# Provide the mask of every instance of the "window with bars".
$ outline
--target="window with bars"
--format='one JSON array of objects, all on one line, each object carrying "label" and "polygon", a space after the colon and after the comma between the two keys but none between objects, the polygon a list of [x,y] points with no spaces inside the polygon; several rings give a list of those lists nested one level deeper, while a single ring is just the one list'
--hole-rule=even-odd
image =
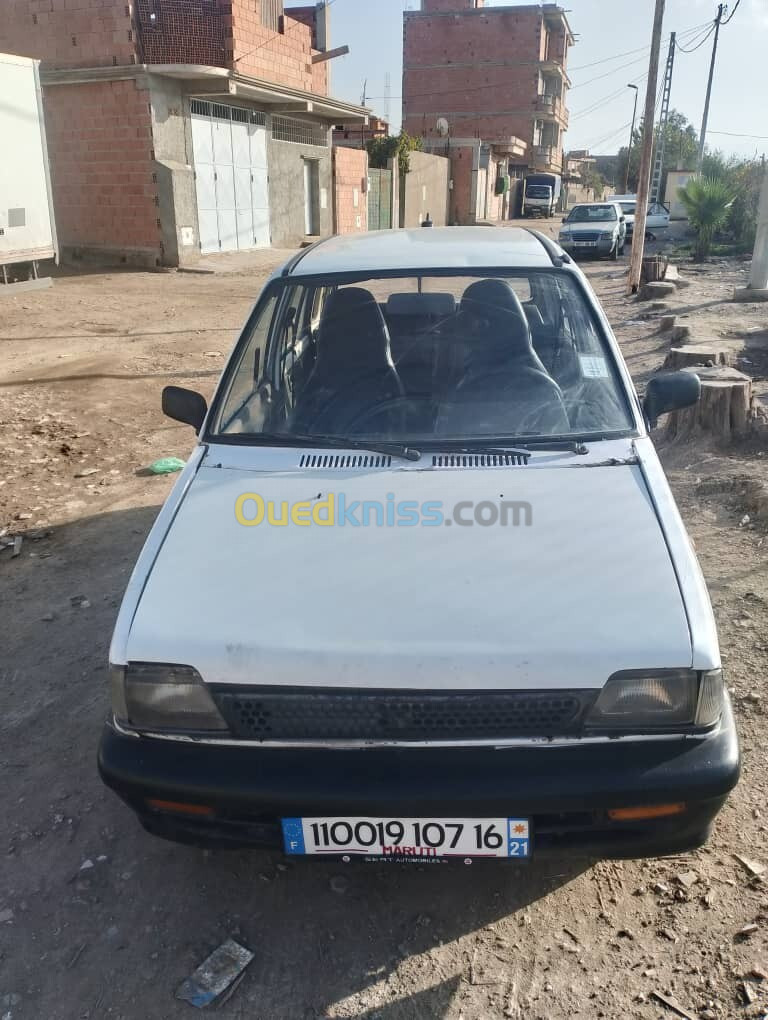
[{"label": "window with bars", "polygon": [[261,126],[266,126],[266,114],[260,111],[225,105],[197,99],[192,99],[190,103],[191,113],[215,118],[221,120],[228,120],[241,123],[251,123]]},{"label": "window with bars", "polygon": [[325,125],[277,115],[272,116],[272,136],[276,140],[301,144],[328,147],[328,129]]},{"label": "window with bars", "polygon": [[283,0],[260,0],[261,6],[261,18],[263,26],[277,32],[280,31],[281,19],[284,13],[283,4]]}]

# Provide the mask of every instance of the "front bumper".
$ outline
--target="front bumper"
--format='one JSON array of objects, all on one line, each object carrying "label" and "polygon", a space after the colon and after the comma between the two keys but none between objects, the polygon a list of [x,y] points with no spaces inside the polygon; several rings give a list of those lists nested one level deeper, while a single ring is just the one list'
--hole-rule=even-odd
[{"label": "front bumper", "polygon": [[[138,815],[146,829],[159,836],[196,845],[235,848],[246,846],[282,847],[279,818],[307,816],[448,817],[531,817],[534,837],[534,854],[561,852],[584,857],[642,857],[681,852],[703,844],[715,816],[740,776],[738,739],[729,705],[718,729],[707,737],[652,741],[634,740],[489,748],[367,748],[358,750],[302,749],[212,745],[125,736],[106,726],[97,758],[102,778]],[[685,802],[688,809],[683,814],[647,821],[618,822],[608,819],[607,809]],[[213,807],[211,818],[150,809],[148,798]]]},{"label": "front bumper", "polygon": [[578,244],[571,240],[559,240],[558,242],[561,248],[572,256],[593,254],[600,255],[608,255],[614,247],[614,238],[599,239],[595,242],[590,242]]}]

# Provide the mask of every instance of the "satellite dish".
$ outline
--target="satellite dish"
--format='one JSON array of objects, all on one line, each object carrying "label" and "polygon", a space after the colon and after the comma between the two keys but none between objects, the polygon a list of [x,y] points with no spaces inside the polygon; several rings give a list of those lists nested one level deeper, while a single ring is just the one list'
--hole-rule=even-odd
[{"label": "satellite dish", "polygon": [[436,127],[437,132],[440,136],[445,137],[449,134],[449,124],[446,118],[441,117],[437,120]]}]

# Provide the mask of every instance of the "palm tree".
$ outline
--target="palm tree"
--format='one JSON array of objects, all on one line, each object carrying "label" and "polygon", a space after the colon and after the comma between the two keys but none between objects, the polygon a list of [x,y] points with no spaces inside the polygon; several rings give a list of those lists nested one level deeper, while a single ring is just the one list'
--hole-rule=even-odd
[{"label": "palm tree", "polygon": [[716,230],[723,225],[728,216],[734,197],[729,187],[723,180],[703,177],[696,177],[689,180],[685,188],[678,189],[679,198],[685,207],[689,221],[696,234],[696,240],[694,248],[694,261],[703,261],[709,253]]}]

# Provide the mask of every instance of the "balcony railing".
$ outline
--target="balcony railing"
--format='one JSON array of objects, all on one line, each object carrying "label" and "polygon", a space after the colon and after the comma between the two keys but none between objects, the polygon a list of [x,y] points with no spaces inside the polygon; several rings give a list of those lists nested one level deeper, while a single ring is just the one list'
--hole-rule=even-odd
[{"label": "balcony railing", "polygon": [[561,97],[557,95],[544,93],[538,96],[536,105],[537,113],[541,116],[557,120],[564,129],[567,128],[569,117],[568,112]]},{"label": "balcony railing", "polygon": [[560,173],[562,168],[562,152],[559,147],[542,145],[533,145],[533,157],[536,169],[539,169],[550,172]]}]

